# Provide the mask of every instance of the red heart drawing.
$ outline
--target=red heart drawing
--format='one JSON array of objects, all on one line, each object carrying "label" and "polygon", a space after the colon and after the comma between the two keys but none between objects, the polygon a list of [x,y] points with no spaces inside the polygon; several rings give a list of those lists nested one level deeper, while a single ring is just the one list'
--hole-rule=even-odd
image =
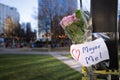
[{"label": "red heart drawing", "polygon": [[72,53],[73,57],[76,61],[78,61],[80,56],[80,50],[72,49]]}]

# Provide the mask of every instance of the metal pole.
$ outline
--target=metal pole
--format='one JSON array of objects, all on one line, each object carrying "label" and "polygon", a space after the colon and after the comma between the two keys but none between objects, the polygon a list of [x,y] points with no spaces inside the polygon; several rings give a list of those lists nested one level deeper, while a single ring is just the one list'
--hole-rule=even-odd
[{"label": "metal pole", "polygon": [[82,0],[80,0],[80,7],[82,10]]},{"label": "metal pole", "polygon": [[[110,75],[108,76],[104,76],[106,77],[104,78],[109,77],[109,80],[119,80],[118,69],[119,68],[118,63],[118,37],[117,37],[118,35],[117,16],[118,0],[91,0],[91,11],[92,19],[93,33],[97,33],[98,32],[103,34],[106,33],[104,34],[110,38],[106,40],[105,41],[109,51],[110,60],[108,62],[110,63],[108,63],[109,65],[104,67],[104,68],[102,67],[103,65],[99,67],[98,66],[96,70],[98,70],[102,72],[102,69],[105,73],[106,74],[102,74],[103,75]],[[100,75],[101,77],[101,74],[101,73],[99,73]],[[111,74],[114,73],[116,74]]]}]

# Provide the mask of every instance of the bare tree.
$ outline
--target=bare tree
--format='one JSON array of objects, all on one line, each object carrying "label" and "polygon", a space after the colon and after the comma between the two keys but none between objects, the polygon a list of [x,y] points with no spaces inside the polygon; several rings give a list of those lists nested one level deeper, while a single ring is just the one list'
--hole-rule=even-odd
[{"label": "bare tree", "polygon": [[[53,37],[54,36],[57,36],[58,34],[57,30],[58,32],[58,26],[60,21],[62,17],[60,16],[63,16],[71,14],[74,12],[75,12],[75,5],[73,5],[74,0],[40,0],[39,2],[38,17],[39,21],[38,22],[39,25],[38,26],[41,30],[41,26],[42,27],[45,25],[41,25],[42,21],[42,20],[46,20],[43,22],[47,22],[45,23],[50,25],[51,32]],[[51,41],[53,44],[53,38],[52,36]]]},{"label": "bare tree", "polygon": [[10,40],[11,40],[11,47],[14,43],[14,40],[17,38],[19,33],[18,30],[19,27],[17,26],[19,26],[17,22],[16,24],[13,19],[11,19],[13,18],[9,16],[5,19],[4,24],[4,37]]},{"label": "bare tree", "polygon": [[4,31],[5,37],[9,37],[10,39],[12,31],[13,27],[13,21],[11,17],[7,17],[5,20],[4,25]]}]

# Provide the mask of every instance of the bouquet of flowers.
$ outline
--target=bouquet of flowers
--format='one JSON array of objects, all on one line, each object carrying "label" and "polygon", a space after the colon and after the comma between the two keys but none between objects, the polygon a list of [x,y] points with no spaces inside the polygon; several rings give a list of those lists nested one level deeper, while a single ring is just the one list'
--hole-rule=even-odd
[{"label": "bouquet of flowers", "polygon": [[64,30],[67,35],[72,41],[73,42],[78,44],[79,43],[83,43],[85,40],[86,39],[85,34],[85,30],[87,27],[87,23],[89,18],[88,17],[85,13],[80,10],[77,10],[76,12],[71,15],[68,16],[63,18],[60,23],[60,24]]}]

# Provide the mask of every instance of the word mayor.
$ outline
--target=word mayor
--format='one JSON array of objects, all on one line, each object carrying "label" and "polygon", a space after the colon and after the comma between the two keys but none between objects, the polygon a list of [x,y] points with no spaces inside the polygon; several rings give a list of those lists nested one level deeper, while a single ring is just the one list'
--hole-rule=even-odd
[{"label": "word mayor", "polygon": [[90,47],[86,46],[82,48],[83,55],[84,54],[89,53],[89,56],[86,55],[85,60],[88,65],[90,62],[94,62],[99,60],[102,59],[102,55],[100,49],[101,46],[99,45],[95,45],[97,46]]}]

